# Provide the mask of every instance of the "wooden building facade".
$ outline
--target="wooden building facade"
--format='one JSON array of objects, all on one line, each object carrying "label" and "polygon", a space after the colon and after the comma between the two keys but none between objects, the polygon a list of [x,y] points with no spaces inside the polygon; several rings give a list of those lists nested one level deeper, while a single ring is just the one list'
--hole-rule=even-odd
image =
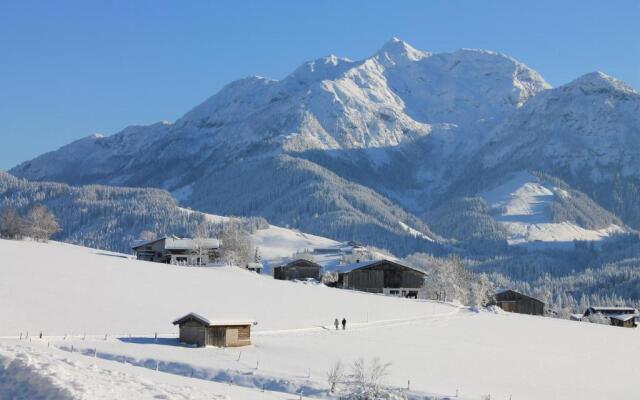
[{"label": "wooden building facade", "polygon": [[388,260],[378,260],[352,264],[341,268],[342,272],[339,273],[337,287],[374,293],[379,293],[402,297],[417,297],[418,292],[424,283],[425,273],[407,266]]},{"label": "wooden building facade", "polygon": [[546,305],[543,301],[526,295],[513,290],[505,290],[495,294],[495,304],[505,311],[524,314],[537,315],[545,315]]},{"label": "wooden building facade", "polygon": [[194,313],[190,313],[172,322],[175,325],[179,325],[179,340],[183,343],[195,345],[199,347],[211,346],[220,347],[237,347],[251,344],[250,334],[252,321],[213,321]]},{"label": "wooden building facade", "polygon": [[318,264],[308,260],[302,259],[298,259],[293,261],[292,261],[285,265],[276,267],[273,269],[274,279],[283,280],[304,280],[311,279],[320,280],[321,276],[322,267]]}]

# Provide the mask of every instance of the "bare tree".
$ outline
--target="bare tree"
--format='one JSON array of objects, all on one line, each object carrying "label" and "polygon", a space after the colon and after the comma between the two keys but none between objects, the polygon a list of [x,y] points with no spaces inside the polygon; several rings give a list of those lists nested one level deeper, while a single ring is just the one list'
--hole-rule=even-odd
[{"label": "bare tree", "polygon": [[195,250],[199,261],[200,262],[196,263],[200,265],[205,263],[204,260],[206,254],[208,250],[206,244],[206,239],[208,238],[208,234],[207,227],[204,220],[197,225],[192,232],[192,236],[194,240],[195,246]]},{"label": "bare tree", "polygon": [[221,257],[227,264],[239,266],[243,266],[251,262],[252,262],[254,254],[252,245],[248,234],[237,222],[232,222],[225,224],[220,234],[221,248]]},{"label": "bare tree", "polygon": [[11,207],[7,207],[3,209],[2,214],[0,214],[0,237],[11,239],[21,239],[26,233],[26,225],[24,219],[17,214]]},{"label": "bare tree", "polygon": [[340,360],[337,360],[327,374],[327,379],[330,386],[330,393],[334,393],[337,389],[338,385],[342,383],[344,379],[344,373],[343,366]]},{"label": "bare tree", "polygon": [[60,230],[60,228],[53,214],[44,206],[36,203],[29,211],[27,215],[27,223],[30,236],[37,240],[47,241],[52,235]]},{"label": "bare tree", "polygon": [[140,239],[146,241],[150,241],[156,239],[156,235],[154,232],[147,230],[145,230],[141,232],[139,236]]},{"label": "bare tree", "polygon": [[374,358],[368,364],[364,359],[360,358],[354,362],[346,372],[340,362],[336,362],[327,375],[330,387],[332,393],[339,391],[340,398],[352,400],[379,400],[404,399],[405,397],[403,393],[386,386],[384,380],[389,374],[388,370],[391,365],[390,363],[382,363],[378,358]]}]

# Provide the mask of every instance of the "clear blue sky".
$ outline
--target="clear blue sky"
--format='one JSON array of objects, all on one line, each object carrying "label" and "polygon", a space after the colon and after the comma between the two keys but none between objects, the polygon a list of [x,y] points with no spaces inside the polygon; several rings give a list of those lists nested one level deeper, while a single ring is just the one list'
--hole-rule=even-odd
[{"label": "clear blue sky", "polygon": [[251,75],[280,79],[306,60],[333,53],[357,59],[370,55],[391,37],[398,36],[419,49],[435,52],[452,51],[462,47],[490,49],[511,55],[538,71],[553,85],[563,84],[587,72],[601,70],[640,89],[640,1],[541,0],[515,1],[448,0],[398,1],[173,1],[149,0],[57,1],[1,0],[0,8],[0,169],[8,169],[18,163],[92,133],[112,134],[130,124],[146,124],[165,119],[174,120],[232,80]]}]

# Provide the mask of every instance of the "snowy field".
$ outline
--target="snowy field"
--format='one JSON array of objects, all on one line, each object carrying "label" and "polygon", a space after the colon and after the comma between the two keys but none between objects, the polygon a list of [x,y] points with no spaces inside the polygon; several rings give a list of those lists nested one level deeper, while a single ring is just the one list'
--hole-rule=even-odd
[{"label": "snowy field", "polygon": [[[0,367],[14,374],[0,373],[0,393],[12,393],[21,378],[44,390],[60,390],[62,398],[214,398],[252,399],[257,398],[297,398],[301,392],[311,397],[327,397],[326,373],[337,359],[349,363],[360,357],[378,357],[392,363],[387,383],[398,388],[408,388],[412,399],[430,395],[477,399],[490,394],[493,399],[633,399],[636,393],[633,384],[606,384],[610,382],[636,382],[640,369],[640,334],[638,330],[511,314],[472,311],[447,304],[386,297],[277,280],[232,268],[179,267],[135,261],[113,253],[53,242],[47,244],[0,240],[1,267],[0,294],[0,336]],[[251,319],[259,322],[252,332],[252,346],[237,349],[193,348],[176,343],[177,329],[169,322],[190,310],[219,319]],[[336,332],[331,325],[333,318],[345,316],[349,322],[348,330]]]}]

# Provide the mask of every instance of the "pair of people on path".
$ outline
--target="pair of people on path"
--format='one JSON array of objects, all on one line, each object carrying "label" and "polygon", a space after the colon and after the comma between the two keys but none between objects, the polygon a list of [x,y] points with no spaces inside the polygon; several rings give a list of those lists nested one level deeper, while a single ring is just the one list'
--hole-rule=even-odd
[{"label": "pair of people on path", "polygon": [[[334,322],[335,328],[337,331],[339,328],[340,323],[337,317]],[[342,325],[342,329],[345,330],[346,328],[346,324],[347,322],[345,318],[343,318],[341,323]]]}]

